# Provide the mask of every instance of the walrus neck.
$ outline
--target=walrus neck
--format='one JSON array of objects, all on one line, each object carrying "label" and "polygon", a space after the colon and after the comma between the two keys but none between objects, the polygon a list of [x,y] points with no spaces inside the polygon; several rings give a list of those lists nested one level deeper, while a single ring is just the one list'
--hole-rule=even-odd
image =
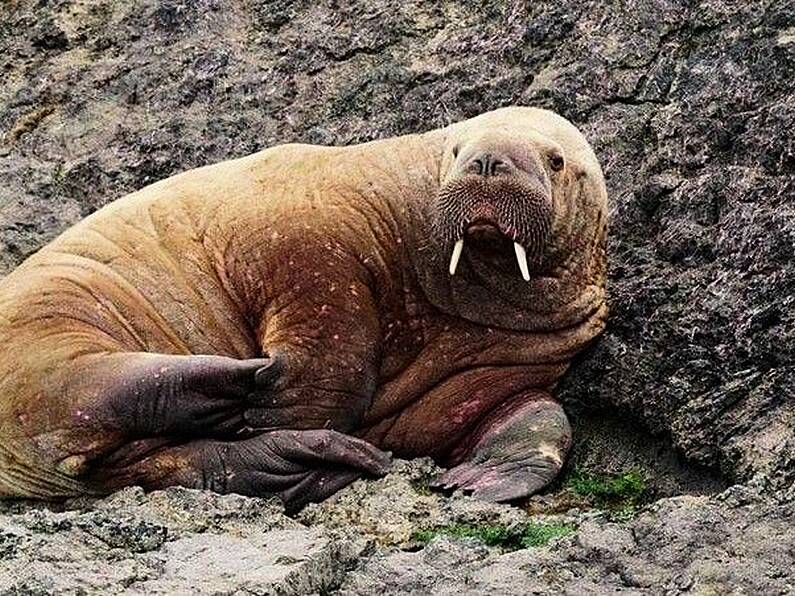
[{"label": "walrus neck", "polygon": [[531,275],[530,281],[501,279],[495,280],[483,271],[471,271],[467,279],[445,278],[445,264],[420,256],[415,265],[419,285],[430,303],[443,312],[483,326],[517,331],[538,332],[554,332],[587,324],[593,319],[602,317],[605,300],[604,288],[575,273],[577,266],[563,263],[548,272]]},{"label": "walrus neck", "polygon": [[[422,135],[401,136],[401,143],[378,142],[371,147],[371,153],[359,178],[365,180],[377,173],[378,183],[356,193],[357,199],[364,201],[358,208],[367,220],[376,244],[374,257],[368,269],[376,285],[376,295],[385,298],[397,292],[401,295],[418,283],[414,255],[418,251],[424,250],[423,232],[417,234],[417,225],[422,226],[427,220],[423,204],[438,191],[440,174],[443,139],[436,130]],[[377,149],[373,157],[372,150]]]}]

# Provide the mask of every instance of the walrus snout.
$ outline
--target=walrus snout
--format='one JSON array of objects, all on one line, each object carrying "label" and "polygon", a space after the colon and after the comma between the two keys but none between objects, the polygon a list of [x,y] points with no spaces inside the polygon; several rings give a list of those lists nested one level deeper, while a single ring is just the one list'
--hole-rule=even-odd
[{"label": "walrus snout", "polygon": [[450,178],[465,176],[473,176],[486,179],[495,179],[516,177],[529,179],[541,185],[548,186],[548,182],[541,150],[522,137],[508,134],[501,131],[490,131],[484,134],[462,141],[453,149],[451,166],[448,174]]},{"label": "walrus snout", "polygon": [[488,162],[484,158],[479,166],[472,161],[472,168],[480,167],[487,174],[466,171],[443,186],[434,204],[433,224],[443,250],[451,250],[448,269],[451,276],[455,274],[467,240],[479,240],[472,248],[486,247],[488,253],[493,253],[494,246],[504,248],[507,240],[508,250],[512,250],[522,278],[526,281],[530,280],[531,265],[539,260],[548,242],[554,218],[554,206],[551,192],[540,183],[523,176],[499,173],[500,166],[494,169],[492,156]]},{"label": "walrus snout", "polygon": [[504,234],[497,222],[487,219],[478,219],[468,224],[465,228],[465,235],[489,241],[496,241],[502,238]]},{"label": "walrus snout", "polygon": [[[533,272],[543,269],[548,256],[556,221],[564,212],[556,201],[557,191],[564,182],[564,149],[558,141],[531,127],[524,127],[515,123],[495,122],[493,126],[467,127],[457,132],[445,143],[440,190],[431,206],[431,222],[438,249],[448,255],[448,272],[455,276],[463,254],[469,254],[481,267],[481,273],[491,267],[492,275],[515,275],[515,271],[504,267],[506,256],[514,260],[522,279],[529,282]],[[468,266],[464,271],[471,272],[474,267]]]}]

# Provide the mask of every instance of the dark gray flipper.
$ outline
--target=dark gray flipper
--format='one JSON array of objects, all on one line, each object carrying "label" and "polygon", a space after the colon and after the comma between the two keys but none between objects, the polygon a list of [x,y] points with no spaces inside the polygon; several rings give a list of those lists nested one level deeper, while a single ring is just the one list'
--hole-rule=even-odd
[{"label": "dark gray flipper", "polygon": [[279,430],[237,442],[198,440],[175,446],[153,445],[153,450],[142,458],[140,449],[130,461],[125,457],[112,457],[93,480],[109,490],[136,484],[148,489],[160,489],[174,485],[255,496],[279,494],[288,511],[296,511],[308,503],[321,501],[363,475],[383,476],[392,462],[390,455],[360,439],[329,430]]},{"label": "dark gray flipper", "polygon": [[89,373],[91,385],[96,388],[105,387],[104,392],[93,390],[99,395],[83,409],[92,423],[119,430],[129,437],[140,437],[170,435],[189,436],[229,436],[241,431],[245,425],[243,416],[253,393],[263,400],[277,379],[273,360],[266,358],[245,359],[241,360],[221,356],[173,355],[135,353],[113,355],[105,360],[99,369]]}]

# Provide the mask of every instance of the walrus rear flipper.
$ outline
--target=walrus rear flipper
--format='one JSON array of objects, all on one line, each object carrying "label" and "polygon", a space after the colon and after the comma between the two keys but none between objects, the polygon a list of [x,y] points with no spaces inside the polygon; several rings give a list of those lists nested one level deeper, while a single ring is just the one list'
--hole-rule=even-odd
[{"label": "walrus rear flipper", "polygon": [[[61,479],[76,486],[69,494],[104,492],[135,484],[154,490],[174,485],[251,495],[280,494],[289,510],[299,509],[308,502],[324,499],[363,474],[379,475],[385,472],[391,457],[364,441],[330,430],[276,430],[253,437],[242,416],[252,403],[252,393],[260,400],[277,378],[279,368],[268,358],[241,360],[218,356],[169,355],[142,353],[87,354],[64,367],[56,385],[62,388],[66,409],[29,421],[24,431],[33,443],[18,452],[42,454],[37,465],[30,461],[22,468],[47,481]],[[63,495],[52,482],[41,491],[26,496],[52,497]],[[11,468],[0,459],[0,475]]]},{"label": "walrus rear flipper", "polygon": [[103,469],[98,470],[94,481],[110,489],[131,485],[139,485],[151,490],[177,485],[192,488],[207,489],[222,493],[232,492],[252,496],[279,494],[289,512],[298,510],[308,503],[323,500],[362,475],[382,476],[390,465],[390,456],[365,441],[330,430],[278,430],[245,440],[233,442],[198,440],[179,445],[156,448],[142,459],[110,458]]},{"label": "walrus rear flipper", "polygon": [[237,437],[244,424],[243,415],[250,393],[267,391],[267,375],[257,376],[257,372],[268,369],[270,360],[264,358],[240,360],[228,357],[92,351],[75,357],[69,352],[56,354],[61,357],[42,374],[29,367],[19,367],[19,378],[27,379],[24,393],[20,391],[15,400],[10,400],[0,419],[0,496],[14,497],[54,498],[108,491],[90,481],[93,474],[101,468],[109,455],[144,441],[175,444],[192,438]]},{"label": "walrus rear flipper", "polygon": [[218,356],[153,354],[149,353],[120,353],[100,356],[98,361],[85,366],[85,380],[81,384],[84,395],[96,394],[96,398],[81,408],[82,415],[90,426],[119,430],[128,439],[165,436],[234,436],[243,427],[243,413],[252,392],[268,392],[265,386],[275,380],[261,373],[270,371],[272,362],[269,358],[240,359]]}]

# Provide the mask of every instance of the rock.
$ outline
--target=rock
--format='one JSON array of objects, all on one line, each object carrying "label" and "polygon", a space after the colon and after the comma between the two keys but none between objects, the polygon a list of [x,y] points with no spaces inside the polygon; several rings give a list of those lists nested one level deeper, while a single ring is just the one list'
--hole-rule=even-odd
[{"label": "rock", "polygon": [[165,560],[161,576],[130,586],[129,593],[152,594],[172,594],[182,592],[201,594],[243,593],[260,595],[283,594],[308,594],[325,592],[339,584],[348,566],[356,561],[366,545],[364,540],[348,540],[329,535],[319,530],[295,529],[253,533],[243,537],[228,534],[207,536],[199,535],[183,538],[167,545],[162,554]]},{"label": "rock", "polygon": [[[795,501],[784,505],[751,487],[735,486],[713,496],[683,496],[658,500],[627,521],[614,521],[599,512],[573,510],[561,515],[529,515],[518,507],[482,503],[458,493],[448,496],[429,494],[423,483],[437,470],[427,459],[397,463],[391,473],[379,481],[358,481],[324,503],[308,507],[296,520],[286,517],[274,501],[175,488],[146,494],[140,488],[129,488],[107,498],[73,500],[52,509],[20,501],[7,504],[0,516],[0,594],[39,593],[44,594],[105,593],[292,594],[328,593],[355,594],[440,594],[455,593],[503,594],[604,593],[619,590],[658,593],[696,592],[785,593],[795,585],[795,534],[789,530],[795,521]],[[413,537],[417,531],[450,527],[518,527],[529,523],[566,525],[572,529],[545,545],[514,550],[487,545],[473,538],[454,538],[440,533],[424,547]]]},{"label": "rock", "polygon": [[794,504],[783,506],[748,489],[736,487],[715,497],[691,496],[664,499],[644,509],[636,518],[624,523],[612,522],[603,517],[582,516],[576,535],[557,540],[544,547],[524,549],[506,553],[487,548],[468,539],[436,538],[420,552],[381,551],[364,560],[347,577],[340,590],[340,594],[449,594],[454,593],[508,595],[537,594],[638,593],[660,594],[697,593],[755,593],[778,594],[790,593],[795,585],[792,566],[795,562],[795,535],[789,528],[795,515]]},{"label": "rock", "polygon": [[462,495],[450,500],[427,489],[429,481],[441,471],[430,459],[424,458],[409,462],[398,460],[393,464],[392,473],[381,479],[368,482],[358,482],[322,503],[309,505],[298,516],[298,520],[309,525],[321,525],[331,528],[343,528],[356,527],[358,531],[384,545],[405,545],[412,543],[415,532],[438,527],[459,524],[495,524],[514,526],[526,521],[527,516],[519,508],[484,502]]},{"label": "rock", "polygon": [[129,488],[101,501],[77,500],[67,503],[64,511],[56,512],[37,509],[35,504],[20,506],[20,511],[0,515],[0,594],[37,593],[70,594],[74,593],[219,594],[242,592],[254,594],[301,594],[326,592],[340,584],[347,569],[355,564],[368,546],[368,540],[356,535],[306,527],[284,516],[275,502],[175,488],[146,495],[138,488]]},{"label": "rock", "polygon": [[[284,517],[274,501],[175,490],[147,495],[134,488],[105,499],[48,506],[0,502],[0,593],[177,589],[176,578],[205,566],[213,591],[229,576],[230,590],[332,590],[341,583],[349,593],[373,593],[381,576],[387,591],[572,592],[792,591],[791,507],[795,497],[795,406],[790,389],[795,381],[795,149],[795,8],[788,2],[708,0],[643,0],[622,6],[593,0],[520,3],[353,0],[349,2],[174,0],[54,0],[46,3],[4,2],[0,13],[0,276],[66,227],[115,198],[174,173],[290,141],[345,144],[437,127],[502,105],[521,103],[553,108],[583,128],[604,166],[611,203],[610,282],[612,316],[605,337],[579,359],[559,389],[576,429],[570,469],[617,472],[632,468],[643,471],[655,497],[666,497],[631,521],[610,521],[572,512],[579,533],[543,548],[501,554],[464,539],[440,538],[423,551],[405,552],[414,531],[454,523],[520,524],[524,510],[480,505],[466,497],[430,495],[421,485],[434,468],[428,462],[398,465],[394,474],[376,482],[355,484],[326,504],[310,507],[296,520]],[[287,549],[294,541],[307,556],[296,564],[278,564],[269,548]],[[246,554],[240,559],[220,559],[229,548]]]}]

